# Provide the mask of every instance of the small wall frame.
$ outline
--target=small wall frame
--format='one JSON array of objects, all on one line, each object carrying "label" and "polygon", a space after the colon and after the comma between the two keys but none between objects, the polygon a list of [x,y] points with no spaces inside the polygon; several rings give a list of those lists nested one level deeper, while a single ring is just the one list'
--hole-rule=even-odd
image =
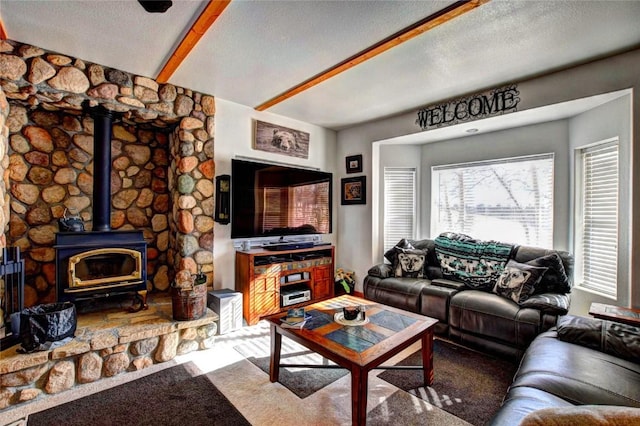
[{"label": "small wall frame", "polygon": [[345,163],[346,169],[346,173],[358,173],[362,172],[362,154],[358,154],[358,155],[347,156],[346,159]]},{"label": "small wall frame", "polygon": [[341,179],[341,205],[366,204],[366,176],[360,176],[358,177]]}]

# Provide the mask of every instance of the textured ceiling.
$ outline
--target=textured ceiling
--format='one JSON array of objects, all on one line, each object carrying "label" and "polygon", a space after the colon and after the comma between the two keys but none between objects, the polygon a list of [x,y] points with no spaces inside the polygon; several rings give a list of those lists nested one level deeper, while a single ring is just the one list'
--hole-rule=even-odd
[{"label": "textured ceiling", "polygon": [[[509,1],[493,0],[275,106],[267,111],[303,121],[336,129],[410,110],[446,99],[540,74],[640,46],[640,1]],[[171,77],[168,82],[248,106],[255,107],[400,30],[452,4],[444,1],[258,1],[233,0]],[[165,14],[149,14],[135,1],[50,1],[0,0],[0,13],[8,38],[141,75],[155,78],[173,51],[205,7],[207,2],[177,0]]]}]

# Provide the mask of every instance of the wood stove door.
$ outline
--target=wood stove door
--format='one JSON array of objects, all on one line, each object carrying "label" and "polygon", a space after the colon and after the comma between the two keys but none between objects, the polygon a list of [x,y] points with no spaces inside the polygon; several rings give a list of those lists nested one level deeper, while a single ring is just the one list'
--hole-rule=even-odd
[{"label": "wood stove door", "polygon": [[140,251],[123,248],[105,248],[91,250],[71,256],[69,260],[68,273],[68,287],[67,292],[77,292],[95,289],[96,287],[103,288],[109,288],[129,285],[142,281],[142,255]]}]

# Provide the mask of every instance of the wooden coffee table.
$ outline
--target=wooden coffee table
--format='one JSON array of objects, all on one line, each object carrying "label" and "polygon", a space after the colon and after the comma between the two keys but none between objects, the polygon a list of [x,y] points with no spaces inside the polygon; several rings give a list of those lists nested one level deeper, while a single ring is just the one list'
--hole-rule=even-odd
[{"label": "wooden coffee table", "polygon": [[[300,365],[281,365],[281,341],[283,335],[349,370],[351,374],[352,394],[352,425],[365,425],[367,412],[368,372],[375,368],[387,368],[380,365],[418,340],[422,341],[422,366],[425,385],[431,385],[433,381],[433,329],[438,320],[348,295],[344,295],[325,301],[306,306],[305,311],[312,316],[302,329],[283,328],[280,320],[286,313],[274,315],[264,318],[270,322],[271,337],[270,382],[278,382],[280,366],[302,366]],[[342,307],[351,305],[365,306],[368,323],[357,326],[342,325],[334,321],[334,314],[342,311]]]}]

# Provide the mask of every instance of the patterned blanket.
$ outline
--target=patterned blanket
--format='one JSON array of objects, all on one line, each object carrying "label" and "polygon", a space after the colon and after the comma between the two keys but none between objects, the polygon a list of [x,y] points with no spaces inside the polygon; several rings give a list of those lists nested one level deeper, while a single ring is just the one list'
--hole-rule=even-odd
[{"label": "patterned blanket", "polygon": [[451,233],[443,233],[434,240],[436,255],[445,277],[461,281],[471,288],[490,291],[503,270],[513,251],[515,245],[492,241],[482,241],[463,234]]}]

